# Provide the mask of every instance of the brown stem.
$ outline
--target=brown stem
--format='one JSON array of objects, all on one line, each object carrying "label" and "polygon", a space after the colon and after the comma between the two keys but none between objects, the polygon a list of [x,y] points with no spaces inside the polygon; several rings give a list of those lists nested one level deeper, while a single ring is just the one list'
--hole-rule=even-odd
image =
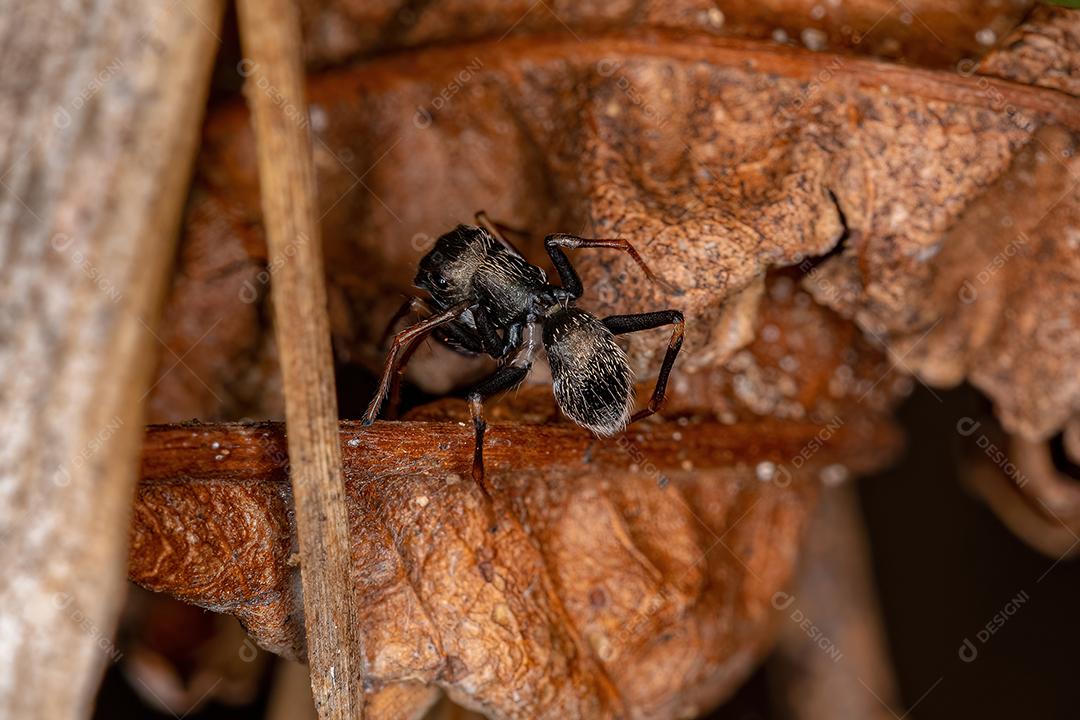
[{"label": "brown stem", "polygon": [[321,719],[343,720],[364,717],[364,695],[361,689],[362,646],[353,621],[349,574],[350,548],[337,430],[337,412],[319,223],[316,214],[314,169],[306,109],[299,21],[295,4],[287,0],[241,0],[238,4],[240,33],[245,56],[241,69],[248,74],[244,92],[251,107],[257,147],[262,202],[272,276],[275,328],[282,368],[293,495],[300,552],[308,658],[315,704]]}]

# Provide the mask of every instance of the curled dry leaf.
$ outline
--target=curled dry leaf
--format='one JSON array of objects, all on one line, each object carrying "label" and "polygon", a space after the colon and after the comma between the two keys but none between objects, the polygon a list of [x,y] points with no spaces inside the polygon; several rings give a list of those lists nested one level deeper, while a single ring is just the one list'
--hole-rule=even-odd
[{"label": "curled dry leaf", "polygon": [[[1020,145],[1005,153],[985,185],[955,208],[963,211],[946,224],[917,228],[936,215],[901,204],[886,227],[871,227],[868,240],[822,265],[810,284],[819,300],[856,319],[863,328],[887,341],[908,369],[934,384],[947,387],[967,379],[990,396],[1007,431],[1040,441],[1056,433],[1080,408],[1080,336],[1074,331],[1080,324],[1080,255],[1076,251],[1080,244],[1080,159],[1077,155],[1080,101],[1072,96],[1046,91],[1058,104],[1061,123],[1040,127],[1016,100],[1000,92],[987,77],[972,77],[988,105],[1024,130]],[[1034,81],[1043,76],[1051,86],[1068,87],[1062,68],[1079,68],[1080,11],[1048,12],[1056,30],[1073,39],[1049,50],[1029,24],[1003,54],[987,58],[983,66]],[[849,216],[851,231],[866,235],[865,224]],[[939,213],[948,214],[949,197],[931,198],[940,204]],[[977,152],[986,157],[994,151],[979,144]],[[936,132],[920,140],[935,146]],[[939,175],[926,188],[941,187]]]},{"label": "curled dry leaf", "polygon": [[[897,436],[887,418],[890,404],[905,387],[888,376],[888,363],[833,313],[812,303],[788,275],[779,275],[763,288],[754,340],[726,367],[694,375],[670,411],[690,413],[694,394],[708,393],[721,420],[683,415],[679,422],[646,423],[615,439],[598,440],[554,417],[558,414],[548,387],[525,388],[492,409],[485,457],[500,527],[493,535],[483,501],[469,477],[472,437],[463,403],[451,399],[416,409],[407,423],[342,424],[358,625],[365,635],[367,689],[379,698],[394,696],[392,717],[407,716],[401,702],[425,708],[432,698],[420,685],[441,685],[456,701],[495,718],[568,716],[670,718],[704,711],[732,692],[768,650],[774,633],[772,598],[788,581],[821,478],[834,482],[881,465],[898,449]],[[143,586],[238,616],[260,645],[291,657],[303,657],[304,642],[284,439],[279,425],[188,425],[153,427],[148,434],[131,538],[130,576]],[[784,360],[801,354],[797,368]]]},{"label": "curled dry leaf", "polygon": [[1022,83],[1058,89],[1074,97],[1080,95],[1080,68],[1077,63],[1080,50],[1080,24],[1077,20],[1077,12],[1066,8],[1037,5],[1024,22],[1007,37],[1000,51],[992,53],[983,58],[978,68],[980,74],[1000,77]]},{"label": "curled dry leaf", "polygon": [[[731,426],[701,423],[643,429],[620,442],[592,440],[575,429],[499,423],[491,429],[488,453],[489,477],[495,490],[498,531],[491,534],[482,498],[467,476],[472,432],[455,423],[381,423],[368,430],[346,423],[342,431],[359,625],[365,638],[368,691],[406,682],[438,684],[458,702],[493,717],[677,717],[710,708],[734,689],[767,650],[772,638],[771,598],[789,578],[820,471],[841,460],[855,472],[876,466],[895,449],[895,435],[884,424],[845,423],[822,445],[817,424],[762,421]],[[298,573],[288,562],[295,541],[288,508],[288,486],[280,460],[286,448],[280,425],[190,425],[150,429],[131,538],[130,576],[143,585],[240,618],[261,645],[293,657],[304,653]],[[778,476],[775,471],[816,441],[806,461]]]},{"label": "curled dry leaf", "polygon": [[[576,430],[511,422],[555,419],[548,389],[529,389],[494,410],[489,455],[502,521],[495,537],[486,534],[483,508],[467,477],[470,433],[444,422],[463,408],[442,403],[416,412],[424,422],[345,430],[350,516],[370,689],[437,682],[457,700],[495,717],[617,715],[627,705],[642,717],[673,717],[709,707],[734,688],[771,641],[768,598],[786,581],[820,473],[871,467],[894,440],[882,415],[904,385],[871,344],[892,348],[900,366],[939,384],[971,379],[995,399],[1010,430],[1043,435],[1076,413],[1075,377],[1052,319],[1072,322],[1076,294],[1064,284],[1076,259],[1064,257],[1077,200],[1054,165],[1039,162],[1040,147],[1072,148],[1080,122],[1079,102],[1059,90],[684,32],[610,29],[585,44],[569,36],[507,37],[382,58],[312,78],[309,86],[334,341],[339,363],[377,369],[383,355],[377,340],[434,236],[481,209],[534,235],[523,247],[538,259],[542,234],[558,230],[629,237],[676,293],[643,282],[631,263],[595,252],[576,255],[588,290],[583,305],[599,313],[678,307],[688,315],[687,346],[673,380],[670,413],[692,419],[686,426],[649,425],[623,441],[594,441]],[[303,653],[296,570],[288,565],[293,538],[277,428],[198,427],[151,430],[133,531],[132,577],[144,584],[241,617],[261,643],[287,655]],[[166,340],[206,385],[166,372],[155,394],[154,417],[220,417],[257,399],[250,390],[274,360],[263,323],[266,299],[254,159],[246,113],[232,105],[210,118],[187,227],[181,277],[166,312]],[[1025,283],[1013,262],[966,304],[958,293],[998,251],[974,239],[1007,243],[975,214],[998,203],[1009,182],[1021,182],[1033,251],[1022,261],[1033,273],[1062,275],[1062,282]],[[412,381],[439,392],[460,383],[475,368],[417,354]],[[663,342],[648,336],[630,342],[640,379],[654,368]],[[1012,315],[989,307],[1006,277]],[[206,261],[208,248],[230,248],[236,262]],[[795,284],[803,285],[852,323],[815,305]],[[381,47],[426,42],[441,30]],[[271,395],[257,411],[273,415],[277,400]]]},{"label": "curled dry leaf", "polygon": [[1075,556],[1080,548],[1080,486],[1080,448],[1076,445],[1080,432],[1080,420],[1072,419],[1061,435],[1049,441],[1030,441],[1018,435],[1008,436],[992,418],[964,418],[957,429],[964,438],[965,462],[962,478],[969,489],[995,512],[1006,526],[1032,547],[1056,560]]},{"label": "curled dry leaf", "polygon": [[[1076,233],[1071,154],[1080,101],[1059,92],[981,77],[899,68],[874,61],[698,37],[630,34],[591,41],[523,38],[428,50],[313,78],[310,85],[334,338],[340,361],[377,369],[383,352],[376,342],[434,236],[484,206],[492,215],[536,233],[525,249],[539,258],[539,235],[556,229],[629,237],[678,294],[642,282],[635,268],[621,257],[583,252],[577,255],[587,289],[585,305],[601,314],[678,306],[690,319],[681,371],[706,370],[726,361],[745,342],[762,275],[771,267],[797,264],[814,271],[809,283],[818,301],[836,308],[932,383],[970,379],[998,403],[1008,429],[1043,436],[1075,413],[1077,376],[1064,355],[1073,335],[1055,330],[1072,318],[1070,233]],[[215,292],[203,296],[204,317],[247,318],[228,334],[194,324],[181,298],[169,306],[170,346],[180,356],[199,342],[209,358],[234,357],[233,363],[203,362],[202,418],[221,417],[219,398],[264,366],[268,346],[257,320],[267,287],[254,276],[256,261],[242,261],[214,276]],[[186,245],[202,247],[238,246],[256,259],[258,201],[246,113],[232,106],[209,121]],[[1031,223],[1029,261],[1011,263],[993,279],[1017,278],[1008,306],[1029,308],[1008,318],[981,302],[964,305],[957,290],[996,257],[990,242],[971,251],[967,245],[995,230],[994,243],[1008,244],[999,224],[977,218],[978,206],[1000,208],[999,194],[1020,187],[1011,197]],[[441,392],[461,380],[467,368],[419,357],[411,379]],[[640,373],[655,367],[662,344],[647,336],[630,341]],[[919,359],[941,345],[966,347],[946,369]],[[1060,274],[1062,284],[1024,282],[1033,272]],[[160,396],[169,398],[183,373],[163,380]],[[832,253],[819,268],[813,258]]]},{"label": "curled dry leaf", "polygon": [[[980,432],[969,450],[968,485],[1026,542],[1055,558],[1074,552],[1080,514],[1074,480],[1057,467],[1080,459],[1075,429],[1080,423],[1080,335],[1080,295],[1076,290],[1080,275],[1080,167],[1077,129],[1080,56],[1080,12],[1042,6],[977,68],[977,72],[1059,90],[1062,123],[1038,127],[1027,120],[1021,106],[996,88],[987,77],[972,76],[989,106],[1034,131],[1023,147],[1013,153],[1007,169],[968,203],[960,217],[927,252],[933,259],[918,271],[910,266],[899,281],[877,284],[866,269],[892,263],[898,251],[917,255],[921,249],[902,234],[893,247],[876,242],[826,262],[806,283],[819,301],[829,304],[890,345],[905,369],[940,387],[969,381],[993,399],[1000,422],[1012,437]],[[1065,428],[1061,452],[1053,452],[1054,436]]]},{"label": "curled dry leaf", "polygon": [[735,0],[648,0],[632,3],[513,0],[459,0],[455,2],[413,3],[397,1],[367,2],[360,0],[307,0],[301,4],[308,60],[313,67],[335,63],[355,56],[418,47],[542,33],[564,33],[582,41],[599,32],[643,26],[720,37],[740,37],[794,44],[816,50],[843,50],[898,59],[906,63],[949,67],[961,59],[979,57],[1006,35],[1035,4],[1033,0],[992,3],[975,0],[910,0],[900,3],[889,0],[846,0],[839,2],[808,0],[762,0],[752,3]]}]

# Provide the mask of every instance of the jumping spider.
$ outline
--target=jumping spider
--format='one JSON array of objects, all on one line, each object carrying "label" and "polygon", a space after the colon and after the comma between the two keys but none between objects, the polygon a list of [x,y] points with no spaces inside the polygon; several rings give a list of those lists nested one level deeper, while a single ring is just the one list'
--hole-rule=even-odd
[{"label": "jumping spider", "polygon": [[[550,285],[543,270],[527,261],[501,232],[509,229],[491,222],[482,211],[476,214],[477,226],[461,225],[440,237],[433,248],[421,261],[414,284],[430,294],[430,303],[416,298],[406,303],[392,324],[413,307],[426,311],[430,316],[396,334],[387,357],[379,387],[362,420],[370,426],[421,339],[430,332],[436,340],[463,354],[487,354],[501,363],[495,372],[472,389],[467,396],[476,435],[472,475],[487,498],[484,482],[483,443],[486,425],[483,415],[483,399],[517,386],[525,379],[533,362],[537,344],[535,326],[539,324],[552,375],[554,395],[562,412],[571,420],[601,436],[612,436],[630,423],[656,413],[664,401],[667,380],[683,340],[684,320],[681,311],[673,310],[598,318],[574,306],[584,290],[581,281],[562,248],[609,248],[627,252],[651,281],[659,282],[632,246],[623,239],[587,239],[568,234],[552,234],[545,237],[544,246],[559,276],[562,286]],[[632,414],[634,399],[632,371],[623,350],[613,336],[666,326],[674,326],[648,407]]]}]

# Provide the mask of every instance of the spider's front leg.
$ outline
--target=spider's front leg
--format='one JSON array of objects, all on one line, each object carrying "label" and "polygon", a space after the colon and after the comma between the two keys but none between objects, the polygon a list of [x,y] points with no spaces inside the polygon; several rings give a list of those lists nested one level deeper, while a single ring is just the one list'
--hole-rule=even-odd
[{"label": "spider's front leg", "polygon": [[627,253],[642,270],[649,280],[674,293],[679,293],[678,289],[656,276],[630,243],[624,239],[590,239],[563,233],[547,235],[544,242],[545,248],[559,276],[563,287],[575,298],[580,297],[583,292],[583,286],[579,276],[562,248],[602,248],[615,249]]},{"label": "spider's front leg", "polygon": [[[468,355],[476,355],[486,353],[496,360],[503,357],[520,342],[520,326],[512,326],[505,332],[505,339],[499,335],[488,319],[486,311],[480,306],[472,308],[472,315],[475,327],[471,328],[459,319],[452,320],[432,329],[432,335],[436,341],[458,352]],[[401,354],[390,386],[388,408],[389,416],[396,419],[400,396],[400,387],[407,364],[422,343],[420,339],[415,339]],[[420,299],[414,299],[409,306],[425,310],[430,316],[433,312],[426,302]],[[387,335],[392,328],[388,328]]]},{"label": "spider's front leg", "polygon": [[660,410],[665,399],[666,387],[671,370],[682,345],[685,325],[683,314],[677,310],[666,310],[647,313],[611,316],[602,320],[603,324],[615,335],[631,333],[669,325],[673,326],[672,332],[650,401],[647,407],[636,412],[631,418],[630,423],[646,418]]},{"label": "spider's front leg", "polygon": [[402,357],[413,343],[419,340],[440,325],[451,322],[468,309],[470,303],[465,301],[399,332],[395,336],[386,360],[379,386],[362,419],[363,425],[369,425],[373,423],[389,391]]}]

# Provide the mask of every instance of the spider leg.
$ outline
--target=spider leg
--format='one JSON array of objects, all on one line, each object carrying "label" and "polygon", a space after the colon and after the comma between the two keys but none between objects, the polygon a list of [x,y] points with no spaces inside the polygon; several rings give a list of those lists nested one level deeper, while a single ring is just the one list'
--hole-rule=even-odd
[{"label": "spider leg", "polygon": [[611,316],[601,320],[613,334],[618,335],[646,330],[668,325],[673,325],[671,337],[659,372],[651,399],[647,407],[636,412],[631,419],[631,423],[647,417],[660,410],[664,402],[667,382],[673,365],[682,345],[684,333],[684,316],[679,310],[667,310],[647,313]]},{"label": "spider leg", "polygon": [[[526,327],[524,323],[515,323],[506,328],[503,346],[497,359],[504,357],[513,349],[521,346],[523,329]],[[531,334],[528,340],[530,344],[530,358],[533,351],[531,343],[535,342]]]},{"label": "spider leg", "polygon": [[479,306],[473,309],[472,314],[476,329],[476,333],[481,341],[484,352],[496,359],[502,358],[510,348],[498,334],[487,313],[483,306]]},{"label": "spider leg", "polygon": [[413,311],[420,309],[430,311],[426,303],[423,299],[416,297],[408,297],[391,317],[384,329],[379,341],[379,348],[385,347],[392,333],[399,322]]},{"label": "spider leg", "polygon": [[[496,359],[501,359],[512,349],[520,344],[522,324],[514,324],[505,331],[505,337],[499,335],[482,306],[471,309],[475,328],[455,319],[432,329],[432,336],[435,340],[456,351],[466,354],[487,354]],[[416,337],[401,352],[391,381],[387,404],[387,415],[396,419],[400,396],[400,386],[408,362],[422,344],[422,338]],[[398,318],[404,314],[403,310],[412,309],[421,310],[431,316],[435,314],[429,303],[420,298],[412,298],[398,313]],[[393,319],[387,329],[386,336],[393,328],[397,321]]]},{"label": "spider leg", "polygon": [[[505,342],[498,334],[490,323],[482,306],[471,310],[476,327],[472,328],[462,322],[452,321],[432,330],[432,335],[435,340],[456,351],[475,354],[485,353],[496,359],[502,358],[520,338],[520,330],[515,337],[513,327],[507,333]],[[400,385],[408,361],[421,345],[421,339],[417,338],[403,351],[391,384],[388,403],[388,416],[396,418],[400,397]],[[418,301],[430,314],[430,309],[422,300]]]},{"label": "spider leg", "polygon": [[483,403],[484,399],[512,388],[521,383],[528,374],[530,366],[505,365],[475,387],[468,393],[468,402],[475,435],[474,442],[474,455],[472,469],[472,477],[482,494],[490,511],[491,527],[495,528],[494,508],[493,501],[485,482],[485,473],[483,455],[483,447],[486,425],[483,413]]},{"label": "spider leg", "polygon": [[[463,323],[450,322],[433,330],[432,335],[439,341],[453,349],[476,354],[487,352],[486,348],[474,330]],[[425,317],[433,316],[436,312],[429,302],[422,298],[412,297],[407,300],[395,313],[387,324],[379,343],[379,348],[384,348],[393,331],[402,318],[414,311],[426,313]],[[408,349],[398,362],[402,366],[406,364],[412,351]]]},{"label": "spider leg", "polygon": [[[380,348],[385,347],[390,336],[400,321],[410,313],[416,311],[424,311],[429,316],[434,314],[428,303],[421,298],[411,297],[405,301],[388,322],[381,336],[379,343]],[[414,342],[401,355],[398,362],[398,369],[394,375],[390,386],[387,415],[396,419],[400,396],[400,384],[404,369],[419,345],[418,341]]]},{"label": "spider leg", "polygon": [[[432,336],[435,340],[458,352],[469,353],[479,353],[483,351],[475,338],[452,321],[432,330]],[[387,416],[394,419],[398,419],[398,410],[400,403],[400,390],[403,376],[408,363],[417,350],[422,346],[422,338],[417,338],[402,352],[392,379],[387,404]]]},{"label": "spider leg", "polygon": [[383,402],[387,396],[402,355],[414,341],[424,336],[439,326],[451,322],[469,308],[469,302],[465,301],[407,328],[396,334],[387,357],[379,386],[376,393],[363,417],[363,425],[369,425],[373,423]]},{"label": "spider leg", "polygon": [[482,342],[475,330],[462,322],[454,321],[433,330],[432,337],[439,342],[453,350],[468,355],[484,354],[485,350]]},{"label": "spider leg", "polygon": [[544,242],[545,248],[559,276],[563,287],[575,297],[580,297],[583,292],[583,288],[580,278],[562,248],[601,248],[616,249],[627,253],[642,270],[649,280],[673,292],[677,292],[676,288],[656,276],[629,242],[624,239],[588,239],[565,233],[547,235]]},{"label": "spider leg", "polygon": [[486,424],[483,415],[483,401],[487,398],[515,387],[525,379],[532,366],[539,339],[533,324],[513,326],[508,333],[508,338],[513,337],[517,352],[513,358],[472,389],[467,396],[475,433],[474,456],[472,475],[484,496],[490,501],[490,495],[486,487],[483,454],[483,446]]},{"label": "spider leg", "polygon": [[412,356],[420,346],[422,342],[416,341],[409,345],[401,355],[398,362],[398,366],[393,375],[386,404],[386,416],[392,419],[399,419],[400,394],[402,378],[406,367]]},{"label": "spider leg", "polygon": [[520,257],[524,258],[523,253],[510,241],[506,237],[504,233],[511,233],[526,237],[528,237],[528,233],[502,224],[492,220],[483,209],[475,213],[475,219],[478,225],[489,231],[504,247],[516,255]]}]

